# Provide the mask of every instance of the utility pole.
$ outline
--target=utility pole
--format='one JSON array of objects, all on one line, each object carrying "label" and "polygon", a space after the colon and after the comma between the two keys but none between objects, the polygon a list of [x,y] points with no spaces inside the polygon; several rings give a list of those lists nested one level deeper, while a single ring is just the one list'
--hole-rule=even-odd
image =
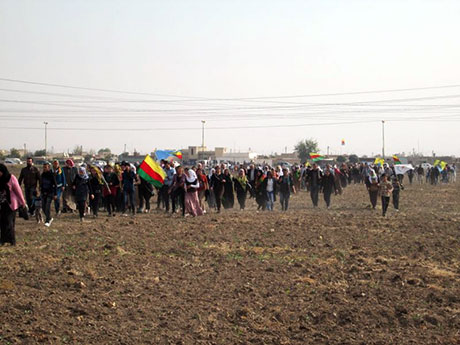
[{"label": "utility pole", "polygon": [[327,146],[327,156],[329,156],[329,146]]},{"label": "utility pole", "polygon": [[382,157],[385,161],[385,122],[386,121],[382,120]]},{"label": "utility pole", "polygon": [[45,125],[45,157],[47,157],[47,128],[48,122],[45,121],[45,122],[42,123]]}]

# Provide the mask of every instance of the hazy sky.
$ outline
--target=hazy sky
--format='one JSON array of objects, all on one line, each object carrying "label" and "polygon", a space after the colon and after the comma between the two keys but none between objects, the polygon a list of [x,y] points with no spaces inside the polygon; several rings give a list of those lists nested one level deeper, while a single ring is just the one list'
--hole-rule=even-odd
[{"label": "hazy sky", "polygon": [[[0,79],[0,148],[22,147],[25,143],[33,150],[44,148],[44,121],[48,121],[48,145],[56,151],[71,150],[78,144],[88,148],[110,147],[114,152],[122,152],[125,143],[129,151],[149,152],[157,148],[177,148],[201,144],[201,120],[206,120],[205,143],[208,147],[222,146],[243,151],[252,150],[263,153],[291,151],[298,140],[311,137],[317,139],[323,152],[348,153],[369,154],[381,152],[381,119],[386,120],[386,154],[415,151],[460,155],[460,141],[457,137],[460,129],[460,2],[456,0],[378,1],[235,0],[131,1],[100,0],[72,1],[0,0],[0,78],[79,87],[130,92],[108,92],[13,82]],[[353,92],[411,89],[412,90],[369,93]],[[346,145],[341,148],[340,139],[345,139]]]}]

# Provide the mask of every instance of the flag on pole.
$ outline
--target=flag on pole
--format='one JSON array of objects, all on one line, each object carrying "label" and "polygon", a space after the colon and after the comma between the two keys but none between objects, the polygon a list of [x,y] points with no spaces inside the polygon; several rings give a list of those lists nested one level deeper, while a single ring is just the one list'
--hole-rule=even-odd
[{"label": "flag on pole", "polygon": [[139,167],[137,172],[139,176],[148,182],[159,188],[163,186],[166,175],[164,171],[159,164],[154,161],[150,156],[151,155],[146,155],[144,160]]},{"label": "flag on pole", "polygon": [[175,151],[172,151],[171,154],[176,157],[180,159],[184,158],[183,157],[182,152],[179,150]]},{"label": "flag on pole", "polygon": [[411,170],[414,170],[414,167],[410,164],[397,164],[399,165],[395,165],[394,170],[395,168],[395,174],[398,175],[402,175]]},{"label": "flag on pole", "polygon": [[377,157],[376,156],[374,163],[374,165],[384,166],[383,165],[385,162],[383,158]]},{"label": "flag on pole", "polygon": [[440,164],[441,162],[441,161],[437,159],[436,161],[435,159],[433,166],[436,166]]},{"label": "flag on pole", "polygon": [[396,165],[402,164],[399,158],[395,155],[392,156],[395,166]]},{"label": "flag on pole", "polygon": [[341,145],[344,146],[345,146],[345,141],[343,138],[341,141]]},{"label": "flag on pole", "polygon": [[324,157],[321,155],[317,153],[311,153],[309,154],[311,159],[315,162],[319,161],[324,160]]}]

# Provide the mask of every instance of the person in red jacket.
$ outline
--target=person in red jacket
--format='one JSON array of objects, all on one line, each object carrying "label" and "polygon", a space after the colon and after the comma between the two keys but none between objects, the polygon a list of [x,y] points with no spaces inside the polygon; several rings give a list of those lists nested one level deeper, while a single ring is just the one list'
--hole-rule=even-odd
[{"label": "person in red jacket", "polygon": [[0,227],[1,231],[0,240],[0,245],[4,245],[6,243],[10,243],[13,247],[16,243],[15,232],[15,211],[20,207],[22,207],[26,204],[19,183],[15,176],[10,174],[7,168],[4,164],[0,164]]}]

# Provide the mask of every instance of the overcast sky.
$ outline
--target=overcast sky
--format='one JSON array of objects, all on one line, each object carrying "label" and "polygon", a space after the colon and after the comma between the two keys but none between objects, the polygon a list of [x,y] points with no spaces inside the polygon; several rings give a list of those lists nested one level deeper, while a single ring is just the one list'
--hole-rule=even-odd
[{"label": "overcast sky", "polygon": [[[378,154],[382,146],[382,120],[386,120],[386,154],[417,151],[460,155],[460,67],[460,2],[436,0],[328,1],[285,0],[203,1],[198,0],[170,1],[139,0],[45,1],[0,0],[0,106],[0,148],[27,147],[33,150],[44,148],[44,121],[48,122],[48,146],[56,151],[71,150],[78,144],[86,149],[108,147],[117,152],[136,149],[144,153],[163,148],[178,148],[201,144],[201,120],[206,120],[205,143],[208,147],[223,146],[235,150],[265,153],[291,151],[299,140],[310,137],[318,140],[322,152],[343,153]],[[22,81],[87,88],[83,89],[26,83]]]}]

